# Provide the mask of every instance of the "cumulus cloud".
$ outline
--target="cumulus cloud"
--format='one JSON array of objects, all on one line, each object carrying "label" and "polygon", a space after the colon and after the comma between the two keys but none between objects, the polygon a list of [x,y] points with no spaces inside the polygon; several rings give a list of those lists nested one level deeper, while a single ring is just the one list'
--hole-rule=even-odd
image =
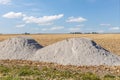
[{"label": "cumulus cloud", "polygon": [[120,30],[120,27],[111,27],[110,30]]},{"label": "cumulus cloud", "polygon": [[17,28],[21,28],[25,26],[25,24],[20,24],[16,25]]},{"label": "cumulus cloud", "polygon": [[23,12],[16,12],[18,13],[14,12],[9,12],[5,14],[1,17],[8,18],[22,18],[22,20],[26,23],[35,23],[39,25],[52,25],[53,23],[53,21],[57,20],[63,17],[65,15],[63,14],[54,15],[48,16],[44,16],[40,17],[28,16],[27,15],[22,13]]},{"label": "cumulus cloud", "polygon": [[12,1],[10,0],[0,0],[0,4],[1,4],[5,5],[10,3]]},{"label": "cumulus cloud", "polygon": [[83,22],[88,20],[82,17],[75,17],[77,18],[73,17],[69,17],[66,21],[67,22]]},{"label": "cumulus cloud", "polygon": [[59,14],[59,15],[45,16],[41,17],[38,18],[33,16],[28,16],[30,17],[26,16],[24,17],[23,20],[24,21],[27,23],[36,23],[40,25],[46,24],[50,25],[48,24],[51,24],[52,21],[62,18],[64,15],[63,14]]},{"label": "cumulus cloud", "polygon": [[111,26],[111,24],[99,24],[102,26]]},{"label": "cumulus cloud", "polygon": [[16,12],[18,13],[14,12],[9,12],[3,15],[4,18],[19,18],[24,16],[25,15],[21,12]]}]

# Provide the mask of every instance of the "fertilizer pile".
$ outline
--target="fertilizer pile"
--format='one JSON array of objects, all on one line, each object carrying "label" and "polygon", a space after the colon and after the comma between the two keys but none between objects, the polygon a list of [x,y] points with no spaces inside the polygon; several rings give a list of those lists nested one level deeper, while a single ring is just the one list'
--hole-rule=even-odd
[{"label": "fertilizer pile", "polygon": [[35,40],[29,37],[14,37],[16,38],[11,38],[2,42],[0,42],[0,59],[27,59],[27,58],[32,56],[34,53],[35,55],[35,53],[38,49],[42,48],[42,46],[38,44]]},{"label": "fertilizer pile", "polygon": [[89,39],[85,38],[70,38],[72,39],[67,39],[56,43],[52,45],[48,46],[37,51],[35,55],[30,59],[33,60],[38,61],[51,62],[56,63],[64,65],[76,65],[80,66],[89,65],[87,66],[94,65],[120,65],[120,58],[118,56],[111,53],[98,45],[93,41]]},{"label": "fertilizer pile", "polygon": [[74,65],[81,66],[88,65],[86,66],[103,65],[109,65],[111,66],[120,65],[120,57],[116,55],[111,53],[95,43],[95,42],[90,39],[84,38],[73,38],[64,40],[53,44],[46,47],[42,48],[42,46],[37,43],[34,39],[26,37],[17,37],[13,38],[6,40],[2,42],[0,42],[0,59],[4,60],[7,59],[12,59],[29,60],[34,61],[47,62],[51,62],[64,65]]}]

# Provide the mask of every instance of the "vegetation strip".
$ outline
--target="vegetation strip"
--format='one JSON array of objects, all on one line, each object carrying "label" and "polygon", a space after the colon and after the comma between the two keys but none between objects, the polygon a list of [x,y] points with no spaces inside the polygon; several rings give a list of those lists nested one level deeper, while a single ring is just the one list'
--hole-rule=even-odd
[{"label": "vegetation strip", "polygon": [[[64,66],[51,63],[47,63],[35,62],[29,61],[13,60],[2,60],[4,61],[0,61],[0,80],[119,80],[120,78],[120,73],[118,72],[119,73],[114,73],[112,69],[112,67],[103,66],[90,66],[92,67],[82,66],[77,67],[75,66]],[[114,67],[113,68],[119,69],[120,71],[120,67],[116,67],[118,66]],[[98,72],[93,72],[96,71],[97,71],[98,69]],[[102,72],[104,73],[101,73]]]}]

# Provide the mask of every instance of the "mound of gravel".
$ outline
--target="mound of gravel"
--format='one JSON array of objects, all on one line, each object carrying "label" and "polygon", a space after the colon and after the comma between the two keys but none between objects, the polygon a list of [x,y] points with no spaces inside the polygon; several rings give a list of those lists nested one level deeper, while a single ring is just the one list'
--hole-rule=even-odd
[{"label": "mound of gravel", "polygon": [[30,57],[34,54],[35,54],[35,53],[38,49],[42,48],[42,46],[38,44],[35,40],[29,37],[13,37],[15,38],[11,38],[2,42],[0,42],[0,59],[26,59]]},{"label": "mound of gravel", "polygon": [[95,43],[93,40],[85,38],[70,38],[72,39],[67,39],[56,43],[41,49],[36,52],[36,54],[34,54],[34,56],[29,59],[35,61],[51,62],[60,64],[65,65],[74,65],[81,66],[88,65],[86,66],[101,65],[109,65],[111,66],[120,65],[120,57],[111,53]]}]

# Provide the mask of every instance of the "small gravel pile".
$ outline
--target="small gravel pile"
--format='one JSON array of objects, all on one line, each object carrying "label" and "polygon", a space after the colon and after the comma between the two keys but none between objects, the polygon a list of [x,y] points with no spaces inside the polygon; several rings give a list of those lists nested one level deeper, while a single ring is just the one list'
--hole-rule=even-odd
[{"label": "small gravel pile", "polygon": [[38,49],[42,48],[42,46],[38,44],[35,40],[29,37],[14,37],[16,38],[11,38],[2,42],[0,42],[0,59],[11,59],[9,60],[14,59],[23,59],[21,60],[27,59],[33,55],[34,53],[35,55],[35,53]]},{"label": "small gravel pile", "polygon": [[70,38],[72,39],[67,39],[56,43],[43,48],[38,50],[34,56],[29,59],[35,61],[51,62],[60,64],[65,65],[72,65],[83,66],[87,65],[85,66],[101,65],[109,65],[111,66],[120,65],[120,57],[116,55],[111,53],[95,43],[93,40],[85,38]]}]

